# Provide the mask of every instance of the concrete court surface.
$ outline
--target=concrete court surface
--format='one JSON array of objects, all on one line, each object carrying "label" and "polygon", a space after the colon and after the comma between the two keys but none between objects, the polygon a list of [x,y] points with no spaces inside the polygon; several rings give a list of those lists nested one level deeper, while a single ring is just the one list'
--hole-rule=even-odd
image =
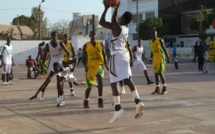
[{"label": "concrete court surface", "polygon": [[[106,71],[104,79],[104,91],[103,95],[104,101],[104,108],[102,109],[97,107],[97,89],[94,87],[91,93],[90,100],[90,109],[83,109],[83,103],[85,86],[75,87],[76,96],[73,97],[69,95],[69,90],[67,82],[65,84],[66,106],[62,107],[56,107],[57,102],[56,101],[56,82],[55,77],[47,88],[44,102],[38,99],[30,101],[28,100],[36,91],[45,79],[46,78],[32,79],[26,79],[26,67],[23,65],[14,66],[14,71],[15,79],[13,80],[14,85],[6,86],[0,85],[0,134],[215,134],[215,69],[214,65],[211,65],[209,73],[205,74],[197,70],[197,63],[187,63],[183,62],[179,64],[179,70],[175,70],[173,64],[168,64],[166,68],[165,77],[166,75],[168,94],[166,95],[151,95],[151,92],[155,89],[155,85],[147,85],[143,73],[133,72],[133,80],[146,107],[144,114],[140,119],[134,119],[135,109],[135,105],[132,96],[127,86],[125,87],[127,93],[121,97],[121,102],[122,106],[126,112],[126,114],[113,124],[108,124],[113,115],[113,111],[111,90],[109,82],[108,72]],[[75,75],[78,80],[84,80],[83,66],[81,65],[76,70]],[[149,76],[154,80],[152,65],[147,64]]]}]

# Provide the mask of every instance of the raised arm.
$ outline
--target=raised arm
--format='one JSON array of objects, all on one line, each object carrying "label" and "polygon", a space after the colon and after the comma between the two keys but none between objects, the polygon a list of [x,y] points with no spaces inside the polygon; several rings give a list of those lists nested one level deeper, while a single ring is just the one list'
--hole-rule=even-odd
[{"label": "raised arm", "polygon": [[106,16],[107,12],[110,7],[110,4],[106,1],[108,0],[103,0],[103,3],[105,8],[102,14],[101,18],[99,22],[100,25],[108,29],[112,29],[112,27],[111,23],[106,21]]}]

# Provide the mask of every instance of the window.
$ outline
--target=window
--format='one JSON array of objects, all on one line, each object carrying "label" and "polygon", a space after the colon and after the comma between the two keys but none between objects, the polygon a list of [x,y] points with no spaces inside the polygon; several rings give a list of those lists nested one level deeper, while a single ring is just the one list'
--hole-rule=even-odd
[{"label": "window", "polygon": [[[134,15],[133,16],[133,21],[131,22],[136,23],[137,23],[137,16],[136,14]],[[139,14],[138,16],[139,16],[138,20],[139,20],[140,23],[143,19],[143,18],[142,14]]]},{"label": "window", "polygon": [[145,13],[145,19],[152,18],[156,17],[155,16],[155,12],[147,12],[149,13]]},{"label": "window", "polygon": [[138,40],[138,34],[136,33],[132,35],[133,40]]}]

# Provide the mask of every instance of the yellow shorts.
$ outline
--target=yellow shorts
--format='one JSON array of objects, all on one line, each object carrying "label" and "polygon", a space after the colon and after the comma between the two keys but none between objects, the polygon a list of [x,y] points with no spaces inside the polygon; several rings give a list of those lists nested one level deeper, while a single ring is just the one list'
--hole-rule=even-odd
[{"label": "yellow shorts", "polygon": [[165,71],[165,64],[163,63],[158,63],[160,64],[155,64],[153,65],[154,71],[154,73],[164,73]]},{"label": "yellow shorts", "polygon": [[104,75],[104,69],[103,65],[96,65],[98,66],[88,67],[88,72],[85,72],[86,78],[86,84],[87,88],[89,88],[96,84],[96,76],[99,75],[103,77]]},{"label": "yellow shorts", "polygon": [[208,62],[215,62],[215,56],[213,55],[209,55],[208,58]]}]

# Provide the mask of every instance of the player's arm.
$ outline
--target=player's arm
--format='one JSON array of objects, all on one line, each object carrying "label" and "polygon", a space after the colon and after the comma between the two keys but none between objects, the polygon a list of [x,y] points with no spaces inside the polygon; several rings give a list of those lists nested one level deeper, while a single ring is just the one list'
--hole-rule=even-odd
[{"label": "player's arm", "polygon": [[61,41],[60,44],[60,45],[62,49],[66,52],[68,57],[69,57],[70,59],[71,55],[69,51],[66,47]]},{"label": "player's arm", "polygon": [[137,46],[135,46],[132,48],[133,58],[136,59],[137,59],[134,53],[136,52],[137,48]]},{"label": "player's arm", "polygon": [[70,41],[70,45],[72,49],[72,57],[74,58],[75,57],[75,53],[74,48],[72,43]]},{"label": "player's arm", "polygon": [[147,62],[148,62],[148,61],[145,55],[145,49],[142,54],[143,59]]},{"label": "player's arm", "polygon": [[165,55],[167,59],[167,62],[170,63],[169,55],[168,54],[166,49],[164,45],[164,43],[162,39],[160,39],[160,43],[162,48],[163,48]]},{"label": "player's arm", "polygon": [[101,42],[102,52],[103,57],[105,66],[107,70],[108,72],[109,70],[109,69],[106,56],[104,44]]},{"label": "player's arm", "polygon": [[102,14],[101,18],[99,22],[100,25],[108,29],[112,29],[112,24],[111,23],[106,21],[106,16],[107,12],[110,7],[110,5],[107,0],[103,0],[103,3],[105,8]]},{"label": "player's arm", "polygon": [[46,79],[43,83],[35,94],[35,95],[30,98],[29,100],[32,100],[38,97],[36,96],[38,95],[40,91],[44,91],[45,89],[51,81],[51,79],[54,75],[55,73],[52,71],[51,71]]},{"label": "player's arm", "polygon": [[88,71],[87,64],[87,56],[86,49],[87,45],[86,43],[83,47],[82,52],[82,62],[84,66],[86,71]]}]

